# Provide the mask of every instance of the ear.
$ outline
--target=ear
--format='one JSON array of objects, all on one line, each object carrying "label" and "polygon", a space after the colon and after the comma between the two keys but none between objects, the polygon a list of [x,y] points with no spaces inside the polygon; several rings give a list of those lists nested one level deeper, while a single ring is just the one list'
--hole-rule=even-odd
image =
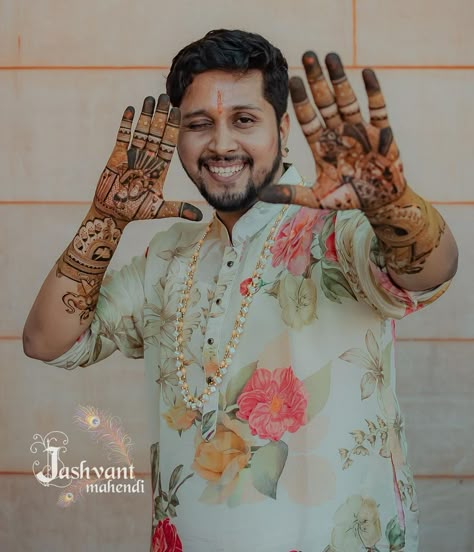
[{"label": "ear", "polygon": [[287,144],[288,139],[290,130],[290,117],[288,113],[289,112],[285,112],[282,117],[279,125],[279,129],[281,141],[281,144],[282,148],[285,148]]}]

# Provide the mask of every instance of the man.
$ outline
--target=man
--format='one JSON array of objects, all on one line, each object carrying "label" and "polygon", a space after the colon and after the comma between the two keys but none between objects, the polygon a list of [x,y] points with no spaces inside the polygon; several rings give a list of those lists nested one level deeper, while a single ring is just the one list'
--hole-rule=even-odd
[{"label": "man", "polygon": [[[28,355],[68,369],[95,363],[119,349],[130,358],[145,358],[150,426],[151,471],[154,502],[151,545],[153,551],[355,552],[361,550],[417,550],[417,505],[412,475],[407,461],[404,430],[394,388],[392,321],[435,300],[446,290],[457,268],[457,248],[451,232],[437,211],[408,187],[374,71],[362,72],[369,100],[370,122],[364,121],[338,55],[328,54],[326,63],[332,84],[330,88],[313,51],[302,56],[316,108],[309,101],[301,78],[289,81],[294,108],[314,157],[318,175],[316,184],[303,182],[295,167],[283,162],[289,132],[287,64],[280,51],[257,34],[217,29],[184,48],[174,59],[167,81],[167,95],[146,99],[132,137],[133,107],[124,112],[115,148],[99,180],[94,201],[79,230],[46,279],[24,327],[24,348]],[[133,220],[179,216],[197,222],[202,214],[190,204],[164,201],[162,189],[175,144],[186,173],[216,212],[210,223],[182,222],[154,237],[146,254],[101,281],[126,225]]]}]

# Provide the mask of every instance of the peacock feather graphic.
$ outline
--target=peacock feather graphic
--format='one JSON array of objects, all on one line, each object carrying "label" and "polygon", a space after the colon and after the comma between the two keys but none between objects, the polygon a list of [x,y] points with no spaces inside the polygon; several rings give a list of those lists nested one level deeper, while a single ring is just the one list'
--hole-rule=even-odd
[{"label": "peacock feather graphic", "polygon": [[76,480],[69,485],[66,490],[61,493],[58,498],[57,505],[63,508],[69,507],[76,502],[83,496],[83,492],[88,485],[97,483],[101,479],[97,478],[92,479],[80,479]]},{"label": "peacock feather graphic", "polygon": [[131,449],[133,445],[131,439],[124,431],[122,427],[120,418],[111,415],[107,412],[92,406],[85,406],[79,405],[76,409],[74,420],[81,429],[88,432],[96,443],[101,442],[107,452],[107,456],[110,461],[119,464],[124,464],[128,466],[132,465]]},{"label": "peacock feather graphic", "polygon": [[[132,465],[131,449],[133,445],[130,437],[124,431],[121,425],[121,420],[117,416],[113,416],[105,411],[89,405],[86,406],[80,405],[76,409],[74,419],[79,428],[89,433],[89,434],[96,443],[101,442],[107,454],[108,460],[115,463],[130,466]],[[58,497],[57,505],[63,508],[69,507],[80,499],[88,485],[96,483],[104,479],[103,477],[95,478],[79,479],[72,481],[62,493]]]}]

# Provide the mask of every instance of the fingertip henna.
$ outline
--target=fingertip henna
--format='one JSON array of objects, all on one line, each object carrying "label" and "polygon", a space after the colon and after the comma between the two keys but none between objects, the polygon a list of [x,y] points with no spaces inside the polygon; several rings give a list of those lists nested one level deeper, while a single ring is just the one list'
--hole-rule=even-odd
[{"label": "fingertip henna", "polygon": [[147,115],[152,115],[154,111],[155,107],[155,98],[152,96],[147,96],[144,100],[143,104],[142,113],[146,114]]},{"label": "fingertip henna", "polygon": [[368,94],[376,94],[381,92],[381,88],[375,73],[372,69],[366,67],[362,72],[364,83]]},{"label": "fingertip henna", "polygon": [[157,104],[157,108],[168,111],[170,103],[170,99],[168,95],[164,93],[163,93],[159,95]]},{"label": "fingertip henna", "polygon": [[337,53],[332,52],[326,55],[325,61],[328,71],[331,80],[337,80],[343,78],[345,75],[344,68],[341,59]]},{"label": "fingertip henna", "polygon": [[168,122],[175,125],[179,126],[180,125],[181,117],[181,113],[180,109],[176,107],[172,107],[169,117]]},{"label": "fingertip henna", "polygon": [[307,97],[306,89],[302,80],[300,77],[293,77],[290,79],[289,86],[292,101],[296,103],[303,102]]},{"label": "fingertip henna", "polygon": [[186,219],[194,221],[198,221],[202,220],[203,216],[202,212],[198,208],[191,204],[183,202],[180,209],[179,216]]},{"label": "fingertip henna", "polygon": [[293,187],[285,185],[280,185],[276,186],[271,186],[262,190],[259,194],[259,199],[265,202],[272,203],[288,204],[291,203],[294,195]]},{"label": "fingertip henna", "polygon": [[305,66],[310,64],[314,64],[315,63],[319,65],[319,61],[316,53],[312,50],[307,50],[302,56],[302,62]]},{"label": "fingertip henna", "polygon": [[133,120],[135,113],[135,108],[132,106],[127,106],[127,107],[124,112],[123,116],[123,120],[124,119],[128,121],[133,121]]}]

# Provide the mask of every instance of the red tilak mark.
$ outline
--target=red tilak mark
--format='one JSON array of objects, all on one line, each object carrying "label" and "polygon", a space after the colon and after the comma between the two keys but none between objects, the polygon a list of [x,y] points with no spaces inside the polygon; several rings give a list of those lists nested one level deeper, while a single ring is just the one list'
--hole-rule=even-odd
[{"label": "red tilak mark", "polygon": [[21,48],[21,36],[19,35],[18,34],[17,41],[18,52],[20,52]]},{"label": "red tilak mark", "polygon": [[217,92],[217,110],[219,115],[222,114],[223,110],[223,106],[222,93],[219,89]]}]

